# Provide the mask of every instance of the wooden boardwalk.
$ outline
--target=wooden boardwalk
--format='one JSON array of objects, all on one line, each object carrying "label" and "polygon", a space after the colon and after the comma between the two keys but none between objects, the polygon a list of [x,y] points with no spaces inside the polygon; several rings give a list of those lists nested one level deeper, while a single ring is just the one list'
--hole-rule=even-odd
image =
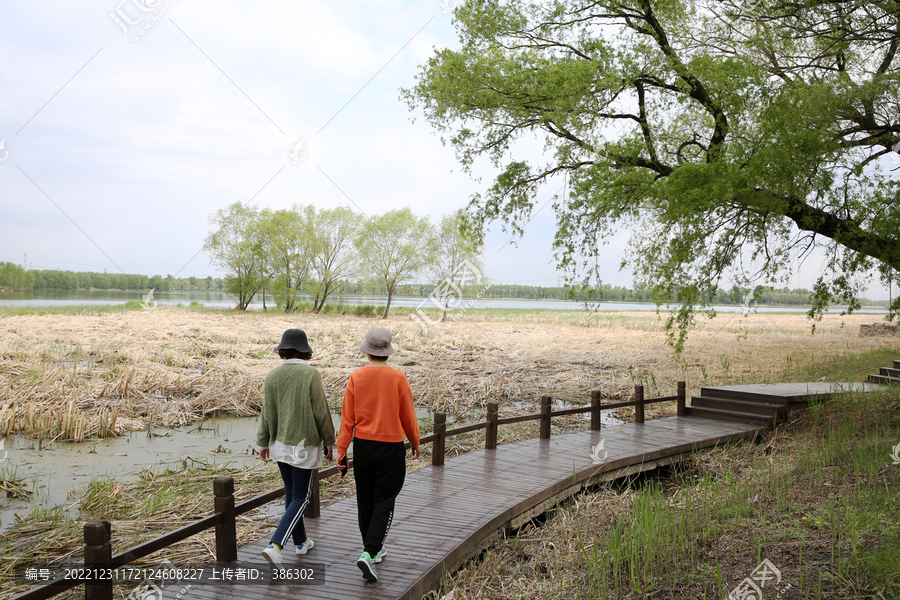
[{"label": "wooden boardwalk", "polygon": [[[407,475],[406,482],[397,501],[393,524],[385,548],[388,554],[378,568],[379,582],[366,582],[354,563],[363,549],[357,525],[355,497],[344,498],[322,509],[320,519],[306,519],[307,532],[316,544],[306,557],[295,556],[291,545],[284,552],[284,566],[323,565],[324,585],[269,586],[241,583],[196,585],[182,592],[184,586],[172,586],[166,591],[165,598],[200,599],[264,598],[288,595],[294,597],[340,599],[364,598],[417,599],[437,585],[445,575],[492,543],[505,527],[517,527],[553,503],[601,480],[607,480],[678,461],[682,454],[739,439],[752,438],[762,429],[756,425],[684,417],[668,417],[632,424],[504,444],[493,450],[478,450],[447,459],[444,466],[428,466]],[[238,563],[266,564],[260,553],[268,543],[268,536],[238,550]],[[595,464],[591,450],[603,439],[605,450],[598,452],[599,464]]]},{"label": "wooden boardwalk", "polygon": [[788,408],[792,406],[806,406],[809,399],[814,398],[823,401],[829,400],[837,394],[849,392],[870,392],[879,388],[875,384],[858,382],[810,382],[804,383],[751,384],[703,387],[700,395],[749,400],[781,402],[787,404]]}]

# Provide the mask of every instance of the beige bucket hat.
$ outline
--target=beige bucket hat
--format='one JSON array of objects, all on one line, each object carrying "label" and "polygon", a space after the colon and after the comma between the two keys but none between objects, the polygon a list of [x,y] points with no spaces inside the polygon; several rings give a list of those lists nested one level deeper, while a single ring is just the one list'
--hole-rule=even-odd
[{"label": "beige bucket hat", "polygon": [[381,327],[376,327],[369,330],[361,343],[359,348],[360,352],[374,356],[385,357],[389,356],[395,351],[391,344],[392,338],[392,334],[387,328]]}]

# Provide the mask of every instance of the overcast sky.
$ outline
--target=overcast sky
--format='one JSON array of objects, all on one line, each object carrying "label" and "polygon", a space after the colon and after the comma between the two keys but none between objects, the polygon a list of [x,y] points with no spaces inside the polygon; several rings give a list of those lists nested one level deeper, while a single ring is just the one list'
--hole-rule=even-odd
[{"label": "overcast sky", "polygon": [[[481,165],[482,184],[462,174],[450,148],[443,147],[429,125],[399,100],[399,88],[412,86],[419,66],[438,48],[458,45],[449,11],[459,0],[391,0],[237,2],[230,0],[85,0],[75,3],[31,0],[0,3],[0,138],[6,147],[0,150],[0,261],[22,262],[25,253],[33,267],[187,276],[217,274],[201,250],[211,213],[238,200],[274,209],[309,203],[321,208],[343,205],[370,215],[405,206],[434,220],[458,208],[492,179],[493,171]],[[488,275],[497,283],[557,285],[561,275],[554,266],[551,245],[556,221],[548,205],[534,219],[516,248],[496,224],[487,238],[485,258]],[[631,275],[617,272],[625,233],[608,245],[608,284],[631,286]],[[562,180],[542,191],[538,204],[543,207],[562,186]],[[794,280],[796,285],[810,286],[818,267],[812,266]]]}]

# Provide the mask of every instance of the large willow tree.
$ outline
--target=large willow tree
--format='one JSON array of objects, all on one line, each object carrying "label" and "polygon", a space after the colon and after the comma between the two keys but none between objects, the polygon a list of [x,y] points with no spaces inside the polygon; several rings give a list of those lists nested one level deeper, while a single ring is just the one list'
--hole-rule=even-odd
[{"label": "large willow tree", "polygon": [[[729,278],[739,283],[762,279],[785,281],[812,251],[824,252],[827,264],[815,288],[813,317],[835,296],[856,299],[865,273],[877,268],[886,279],[900,271],[900,206],[897,176],[889,171],[900,159],[891,149],[900,139],[900,93],[897,52],[900,41],[900,3],[894,1],[660,0],[586,1],[468,0],[454,12],[461,48],[440,50],[423,68],[416,86],[403,94],[453,145],[463,166],[470,169],[478,157],[488,157],[500,171],[492,185],[473,198],[470,210],[478,227],[499,219],[519,232],[535,206],[535,194],[548,178],[569,173],[571,198],[554,203],[558,224],[554,249],[571,282],[597,287],[603,239],[625,226],[635,231],[624,261],[659,302],[678,301],[685,307],[670,319],[679,346],[696,310],[708,308],[712,290]],[[547,143],[544,156],[522,160],[517,140],[537,134]]]}]

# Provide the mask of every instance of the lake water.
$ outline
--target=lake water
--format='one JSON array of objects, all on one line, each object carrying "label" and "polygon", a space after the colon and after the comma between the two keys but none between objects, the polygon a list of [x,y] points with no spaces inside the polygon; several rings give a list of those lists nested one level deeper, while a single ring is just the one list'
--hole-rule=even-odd
[{"label": "lake water", "polygon": [[[16,292],[0,294],[0,306],[23,306],[106,305],[124,304],[129,301],[144,302],[144,292],[93,290],[41,290],[34,292]],[[496,299],[463,299],[460,306],[475,308],[540,309],[587,311],[583,302],[572,301]],[[193,301],[207,306],[221,308],[233,308],[236,303],[223,292],[190,292],[184,291],[162,292],[155,291],[152,300],[153,304],[170,305],[181,304],[188,305]],[[591,310],[608,311],[652,311],[657,308],[653,303],[609,302],[591,304]],[[385,306],[387,296],[339,296],[332,296],[328,303],[336,304]],[[426,298],[394,296],[391,306],[438,308],[432,301]],[[808,308],[799,306],[785,307],[754,307],[753,312],[806,312]],[[739,313],[745,310],[742,306],[717,306],[716,311],[727,313]],[[864,313],[886,313],[885,308],[871,307],[858,311]],[[262,298],[257,296],[249,308],[258,310],[263,308]],[[276,306],[275,299],[267,295],[266,304],[270,309]],[[840,312],[841,307],[833,307],[832,312]],[[307,296],[301,296],[301,300],[312,300]]]}]

